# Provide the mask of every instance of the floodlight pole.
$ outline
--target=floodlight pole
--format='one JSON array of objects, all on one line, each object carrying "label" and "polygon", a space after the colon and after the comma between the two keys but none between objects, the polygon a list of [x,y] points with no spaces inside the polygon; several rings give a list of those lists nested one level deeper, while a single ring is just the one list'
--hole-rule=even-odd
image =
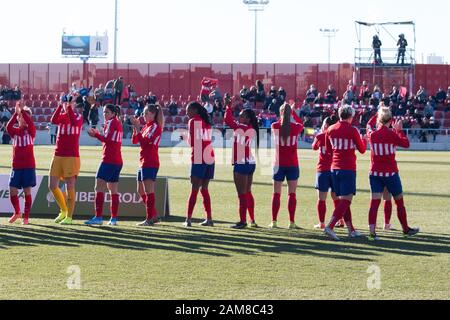
[{"label": "floodlight pole", "polygon": [[116,69],[117,59],[117,40],[118,22],[118,0],[115,0],[115,10],[114,35],[114,69]]},{"label": "floodlight pole", "polygon": [[248,6],[248,10],[254,12],[255,29],[254,38],[254,63],[256,69],[257,57],[257,13],[260,11],[264,11],[265,5],[269,4],[269,0],[243,0],[243,3]]},{"label": "floodlight pole", "polygon": [[328,38],[328,64],[327,81],[327,85],[329,85],[330,64],[331,54],[331,38],[336,36],[336,33],[340,30],[338,29],[322,29],[321,27],[320,32],[322,32],[323,36]]}]

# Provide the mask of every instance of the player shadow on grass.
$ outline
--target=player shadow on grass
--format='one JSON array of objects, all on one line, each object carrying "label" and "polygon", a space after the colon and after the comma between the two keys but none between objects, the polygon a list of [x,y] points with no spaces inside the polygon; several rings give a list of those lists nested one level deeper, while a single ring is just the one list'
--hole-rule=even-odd
[{"label": "player shadow on grass", "polygon": [[380,242],[370,242],[365,239],[356,239],[333,242],[324,237],[320,231],[308,230],[289,231],[285,229],[277,230],[260,229],[230,230],[227,225],[211,228],[194,227],[188,230],[172,224],[163,223],[153,228],[139,228],[130,226],[116,227],[90,227],[78,225],[69,227],[41,224],[35,224],[31,227],[18,227],[10,226],[0,227],[0,249],[6,249],[15,246],[35,246],[46,245],[50,246],[77,247],[85,245],[91,245],[109,247],[115,249],[138,250],[150,252],[155,249],[222,257],[228,257],[234,254],[259,255],[268,255],[276,257],[282,254],[299,254],[320,257],[359,261],[372,261],[384,253],[414,256],[430,256],[434,253],[450,253],[450,237],[427,234],[423,234],[414,239],[404,239],[399,235],[392,233],[382,233]]}]

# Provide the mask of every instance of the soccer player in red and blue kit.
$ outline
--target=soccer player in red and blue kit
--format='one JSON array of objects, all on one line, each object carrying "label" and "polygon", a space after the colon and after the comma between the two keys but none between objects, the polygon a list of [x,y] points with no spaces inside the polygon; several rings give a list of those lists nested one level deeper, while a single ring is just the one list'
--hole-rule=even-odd
[{"label": "soccer player in red and blue kit", "polygon": [[7,124],[6,129],[8,133],[11,137],[13,142],[13,147],[12,170],[9,182],[10,192],[10,200],[14,209],[14,215],[9,219],[9,223],[13,223],[21,216],[18,192],[19,189],[23,189],[25,196],[25,204],[22,225],[28,225],[29,221],[29,216],[32,204],[31,188],[36,186],[36,168],[33,148],[36,132],[36,128],[31,117],[31,110],[27,107],[23,107],[23,101],[18,101],[15,108],[15,112]]},{"label": "soccer player in red and blue kit", "polygon": [[331,167],[332,173],[333,185],[336,195],[339,199],[339,202],[328,225],[323,231],[326,235],[335,240],[339,240],[333,229],[338,221],[343,217],[347,226],[349,233],[349,237],[358,237],[362,235],[353,227],[350,207],[353,197],[356,193],[356,156],[355,152],[356,148],[363,155],[366,151],[366,140],[362,139],[357,128],[353,127],[351,124],[355,115],[355,111],[350,105],[343,105],[338,110],[340,121],[334,125],[328,128],[325,136],[326,148],[332,152],[332,162]]},{"label": "soccer player in red and blue kit", "polygon": [[108,225],[117,226],[117,220],[119,204],[119,199],[118,188],[120,173],[123,165],[121,149],[123,134],[122,124],[118,118],[120,115],[120,107],[112,104],[107,104],[103,110],[105,123],[102,135],[98,130],[92,128],[88,130],[89,136],[96,138],[103,143],[103,152],[102,161],[97,172],[95,189],[96,193],[95,198],[95,217],[85,222],[86,225],[103,225],[103,209],[105,198],[105,192],[109,190],[110,196],[110,209],[111,217]]},{"label": "soccer player in red and blue kit", "polygon": [[[56,109],[51,119],[52,123],[58,125],[58,132],[54,157],[53,157],[49,174],[49,188],[53,195],[60,209],[60,213],[54,221],[63,225],[71,225],[75,204],[75,198],[76,194],[75,189],[76,180],[79,173],[80,167],[79,140],[82,129],[83,121],[82,111],[83,105],[79,104],[76,106],[78,114],[74,112],[72,105],[72,97],[63,96],[61,102]],[[66,185],[66,198],[59,187],[60,180],[64,180]]]},{"label": "soccer player in red and blue kit", "polygon": [[212,125],[211,120],[205,108],[199,102],[190,102],[185,110],[189,118],[187,135],[182,137],[192,149],[191,158],[191,191],[188,202],[187,209],[187,216],[186,221],[182,224],[186,227],[192,227],[191,221],[199,190],[201,189],[201,193],[203,197],[203,203],[206,214],[206,219],[199,225],[204,226],[213,226],[210,194],[208,188],[210,180],[214,178],[215,162],[214,151],[212,145]]},{"label": "soccer player in red and blue kit", "polygon": [[[419,232],[419,228],[410,228],[407,221],[407,216],[403,198],[403,192],[397,164],[395,159],[397,147],[409,148],[409,140],[402,130],[402,121],[393,122],[391,111],[387,108],[381,108],[378,113],[377,121],[378,125],[377,130],[368,133],[368,137],[371,149],[371,163],[369,180],[371,189],[371,201],[369,213],[369,227],[370,231],[369,240],[378,240],[375,229],[378,209],[384,189],[387,188],[388,192],[393,195],[397,208],[397,215],[402,227],[404,236],[413,236]],[[388,129],[391,124],[393,129]]]},{"label": "soccer player in red and blue kit", "polygon": [[[273,140],[276,148],[275,153],[275,160],[273,170],[274,191],[272,201],[272,221],[268,228],[277,228],[277,219],[280,207],[280,201],[283,182],[286,178],[288,186],[288,204],[289,218],[290,222],[288,228],[291,229],[299,229],[295,223],[295,213],[297,204],[296,193],[300,172],[297,152],[298,148],[298,138],[303,130],[303,122],[297,115],[294,109],[290,105],[285,103],[280,109],[281,119],[271,125]],[[293,116],[295,121],[290,121]]]},{"label": "soccer player in red and blue kit", "polygon": [[[390,193],[388,191],[386,187],[383,192],[384,206],[383,204],[384,212],[384,230],[389,231],[387,230],[391,230],[391,222],[390,224],[392,213],[392,197]],[[366,132],[369,133],[374,130],[376,130],[377,124],[378,113],[377,112],[368,122],[366,128]],[[383,102],[381,101],[380,103],[379,110],[385,107]]]},{"label": "soccer player in red and blue kit", "polygon": [[246,216],[248,211],[251,220],[250,227],[258,227],[255,221],[254,210],[255,204],[251,189],[253,180],[253,175],[256,168],[256,161],[252,153],[251,148],[252,142],[256,135],[256,145],[258,148],[259,142],[259,131],[258,120],[253,110],[249,109],[242,110],[239,114],[239,121],[235,121],[233,118],[232,103],[231,99],[226,101],[227,105],[224,120],[225,124],[229,126],[234,132],[233,154],[232,165],[233,163],[234,180],[239,200],[239,211],[240,221],[231,227],[237,229],[242,229],[247,227],[247,220]]},{"label": "soccer player in red and blue kit", "polygon": [[[328,193],[331,189],[331,196],[334,203],[334,208],[336,208],[339,201],[335,193],[332,183],[332,174],[331,169],[332,157],[332,153],[326,149],[325,138],[325,133],[328,128],[336,123],[338,120],[337,116],[333,115],[324,119],[320,134],[316,136],[312,146],[312,150],[318,150],[319,154],[316,172],[316,183],[315,187],[318,193],[317,212],[318,212],[319,224],[315,225],[314,228],[319,229],[325,229],[326,201]],[[345,226],[343,219],[341,219],[340,224]]]},{"label": "soccer player in red and blue kit", "polygon": [[134,127],[133,131],[132,142],[140,145],[140,167],[137,174],[137,190],[141,197],[146,209],[146,219],[136,225],[145,227],[152,226],[158,222],[157,213],[155,206],[155,183],[160,164],[158,151],[164,126],[164,116],[160,105],[150,104],[143,109],[143,117],[146,124],[141,128],[140,118],[132,118],[132,122]]}]

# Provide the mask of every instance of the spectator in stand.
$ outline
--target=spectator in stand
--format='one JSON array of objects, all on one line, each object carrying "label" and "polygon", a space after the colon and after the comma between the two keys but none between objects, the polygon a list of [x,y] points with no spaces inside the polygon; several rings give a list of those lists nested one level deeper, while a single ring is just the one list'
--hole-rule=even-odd
[{"label": "spectator in stand", "polygon": [[310,116],[312,110],[310,105],[305,99],[302,105],[301,104],[299,116],[302,117]]},{"label": "spectator in stand", "polygon": [[83,115],[83,119],[85,124],[89,124],[89,115],[91,107],[91,106],[87,100],[87,97],[85,96],[83,97],[82,97]]},{"label": "spectator in stand", "polygon": [[223,104],[222,103],[219,99],[217,99],[214,101],[213,112],[216,117],[223,118],[224,116]]},{"label": "spectator in stand", "polygon": [[20,89],[16,84],[13,94],[13,99],[16,100],[20,100],[22,98],[22,94]]},{"label": "spectator in stand", "polygon": [[280,105],[280,106],[284,104],[285,103],[287,94],[283,87],[279,87],[278,94],[278,101]]},{"label": "spectator in stand", "polygon": [[434,112],[433,106],[432,106],[431,102],[427,102],[427,103],[424,108],[423,112],[425,117],[429,119],[429,118],[433,116]]},{"label": "spectator in stand", "polygon": [[256,102],[265,102],[266,97],[264,87],[264,85],[261,80],[257,80],[256,83],[257,94],[256,95]]},{"label": "spectator in stand", "polygon": [[253,105],[255,105],[256,101],[257,89],[255,86],[251,86],[249,91],[247,95],[247,100]]},{"label": "spectator in stand", "polygon": [[170,97],[170,102],[169,100],[168,106],[169,114],[172,116],[177,116],[179,111],[178,110],[178,106],[177,102],[174,98],[172,94]]},{"label": "spectator in stand", "polygon": [[425,104],[427,100],[427,96],[428,96],[426,91],[424,87],[422,86],[420,86],[419,89],[416,94],[416,102],[420,104]]},{"label": "spectator in stand", "polygon": [[399,101],[400,96],[399,98],[400,93],[397,87],[395,86],[393,86],[392,90],[389,95],[389,100],[395,104],[397,104]]},{"label": "spectator in stand", "polygon": [[309,116],[305,116],[304,121],[304,127],[307,128],[313,128],[314,126],[313,121],[312,123],[312,118]]},{"label": "spectator in stand", "polygon": [[443,104],[445,101],[446,97],[446,93],[441,86],[438,90],[435,97],[436,99],[436,103],[439,104]]},{"label": "spectator in stand", "polygon": [[435,118],[433,117],[430,118],[429,126],[431,130],[430,131],[430,132],[433,136],[433,142],[437,141],[436,140],[436,137],[438,133],[438,129],[439,130],[441,125],[439,121],[435,120]]},{"label": "spectator in stand", "polygon": [[105,91],[103,87],[103,84],[99,84],[98,88],[95,89],[94,94],[94,98],[97,103],[101,106],[103,106],[104,102],[105,95]]},{"label": "spectator in stand", "polygon": [[428,142],[428,132],[430,132],[426,129],[430,129],[430,122],[428,118],[424,117],[421,124],[420,125],[421,130],[419,136],[419,141],[424,143]]},{"label": "spectator in stand", "polygon": [[276,114],[277,117],[281,116],[280,115],[280,109],[281,105],[280,105],[278,100],[277,99],[273,99],[271,103],[268,108],[268,110],[272,113]]},{"label": "spectator in stand", "polygon": [[353,80],[349,80],[348,83],[346,90],[347,92],[351,91],[352,95],[352,100],[355,96],[356,98],[356,91],[357,89],[355,84],[354,86]]},{"label": "spectator in stand", "polygon": [[371,96],[374,102],[373,105],[377,107],[378,107],[379,104],[382,98],[382,94],[379,86],[375,84],[373,92]]},{"label": "spectator in stand", "polygon": [[367,105],[371,95],[369,89],[369,87],[366,81],[363,81],[362,86],[361,84],[358,97],[358,101],[363,105]]},{"label": "spectator in stand", "polygon": [[96,129],[96,127],[99,121],[99,113],[98,108],[96,104],[92,104],[90,109],[88,118],[89,118],[90,127]]},{"label": "spectator in stand", "polygon": [[204,105],[204,107],[206,110],[212,122],[213,116],[214,106],[210,102],[206,102]]},{"label": "spectator in stand", "polygon": [[0,121],[4,124],[6,124],[8,122],[12,115],[9,109],[7,104],[5,103],[3,103],[0,107]]},{"label": "spectator in stand", "polygon": [[329,87],[328,88],[325,93],[325,103],[330,104],[335,104],[337,99],[337,93],[336,91],[331,84],[327,86]]},{"label": "spectator in stand", "polygon": [[278,98],[278,92],[275,86],[271,86],[269,93],[269,96],[273,98]]},{"label": "spectator in stand", "polygon": [[115,80],[113,84],[113,92],[114,96],[113,101],[114,99],[113,104],[118,105],[122,104],[121,103],[121,100],[124,87],[123,78],[124,77],[120,76]]},{"label": "spectator in stand", "polygon": [[213,86],[212,89],[212,93],[211,91],[210,97],[212,101],[219,100],[221,102],[223,102],[223,97],[220,88],[217,86]]},{"label": "spectator in stand", "polygon": [[0,125],[0,132],[2,132],[2,144],[10,144],[11,138],[6,129],[6,124],[2,122]]},{"label": "spectator in stand", "polygon": [[446,102],[445,102],[447,106],[450,106],[450,86],[449,86],[447,91],[446,98]]},{"label": "spectator in stand", "polygon": [[315,100],[314,99],[314,104],[318,104],[321,105],[325,103],[325,99],[323,98],[321,93],[318,93],[318,94]]},{"label": "spectator in stand", "polygon": [[153,105],[151,104],[156,105],[158,101],[158,97],[155,95],[150,91],[148,95],[147,100],[146,99],[147,104],[151,105]]},{"label": "spectator in stand", "polygon": [[248,100],[248,95],[249,91],[247,87],[244,85],[240,91],[240,97],[243,103],[244,102]]},{"label": "spectator in stand", "polygon": [[318,95],[318,92],[314,85],[315,84],[311,84],[309,89],[307,90],[306,95],[306,101],[307,103],[314,102],[314,101]]}]

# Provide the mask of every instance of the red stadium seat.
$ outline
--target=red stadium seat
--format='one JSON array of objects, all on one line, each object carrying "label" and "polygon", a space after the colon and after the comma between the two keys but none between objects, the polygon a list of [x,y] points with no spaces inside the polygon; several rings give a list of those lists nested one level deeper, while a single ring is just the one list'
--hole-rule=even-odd
[{"label": "red stadium seat", "polygon": [[47,100],[51,101],[55,99],[55,96],[53,94],[49,94],[47,97]]},{"label": "red stadium seat", "polygon": [[51,101],[50,106],[50,108],[57,108],[58,104],[59,103],[55,100],[53,101]]},{"label": "red stadium seat", "polygon": [[178,116],[177,115],[174,119],[174,123],[177,124],[181,124],[182,122],[182,118]]},{"label": "red stadium seat", "polygon": [[43,114],[43,110],[40,108],[37,108],[33,109],[34,116],[35,115],[41,115]]},{"label": "red stadium seat", "polygon": [[50,122],[51,120],[52,115],[46,115],[45,118],[45,122]]},{"label": "red stadium seat", "polygon": [[33,100],[32,106],[33,108],[37,108],[41,107],[41,101],[35,100],[34,102]]},{"label": "red stadium seat", "polygon": [[448,112],[445,112],[445,119],[450,119],[450,111],[446,111]]},{"label": "red stadium seat", "polygon": [[440,111],[435,111],[434,116],[436,120],[440,120],[444,118],[444,113]]},{"label": "red stadium seat", "polygon": [[37,100],[38,100],[38,95],[36,94],[31,94],[30,99],[34,101]]},{"label": "red stadium seat", "polygon": [[445,120],[443,124],[443,128],[450,128],[450,119],[446,119],[448,120]]},{"label": "red stadium seat", "polygon": [[10,100],[9,99],[8,104],[10,108],[14,108],[16,104],[16,101],[12,100]]},{"label": "red stadium seat", "polygon": [[183,108],[181,108],[179,112],[180,117],[181,116],[185,116],[186,114],[186,110]]},{"label": "red stadium seat", "polygon": [[53,112],[51,108],[46,108],[44,109],[43,110],[43,114],[46,115],[51,115]]},{"label": "red stadium seat", "polygon": [[22,98],[24,99],[22,100],[29,100],[30,98],[31,97],[27,94],[24,94]]},{"label": "red stadium seat", "polygon": [[189,118],[186,116],[183,117],[183,122],[184,124],[188,124]]},{"label": "red stadium seat", "polygon": [[39,96],[39,100],[41,100],[42,101],[47,99],[47,95],[43,94],[40,94]]},{"label": "red stadium seat", "polygon": [[173,123],[173,119],[172,116],[167,116],[165,119],[165,123],[168,124],[169,124]]},{"label": "red stadium seat", "polygon": [[46,122],[45,117],[41,115],[37,117],[37,122],[41,123]]},{"label": "red stadium seat", "polygon": [[50,102],[48,100],[44,100],[43,102],[42,100],[41,107],[42,108],[48,108],[50,106]]},{"label": "red stadium seat", "polygon": [[25,103],[26,106],[30,108],[32,107],[32,101],[30,100],[26,100]]}]

